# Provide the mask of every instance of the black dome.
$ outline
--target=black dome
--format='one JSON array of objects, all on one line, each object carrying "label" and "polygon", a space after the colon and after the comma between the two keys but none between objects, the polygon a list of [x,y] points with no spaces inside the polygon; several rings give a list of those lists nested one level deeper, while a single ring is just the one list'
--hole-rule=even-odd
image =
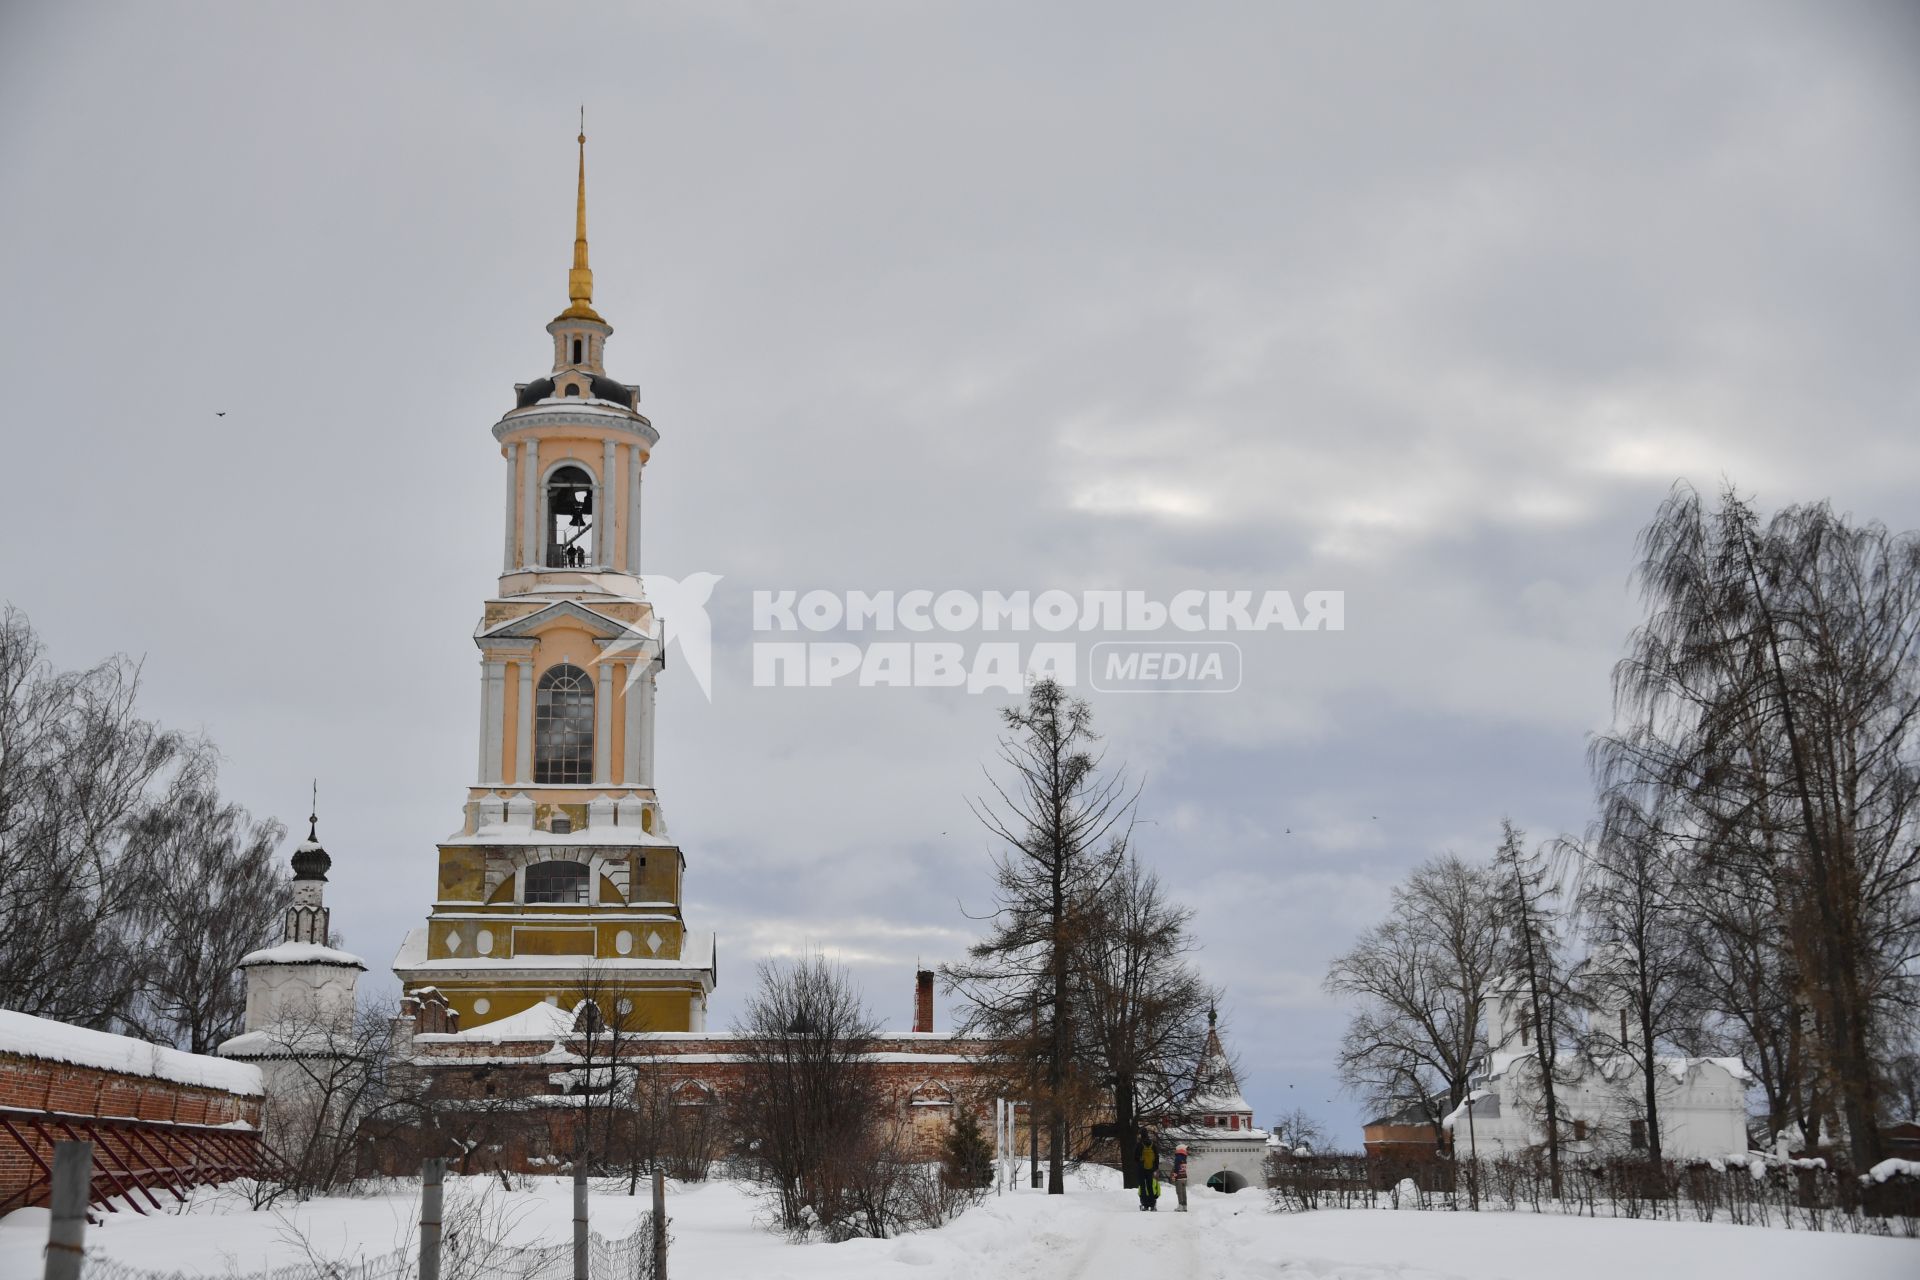
[{"label": "black dome", "polygon": [[634,402],[634,389],[609,377],[590,373],[589,377],[592,394],[597,398],[618,403],[631,408]]},{"label": "black dome", "polygon": [[295,880],[315,880],[325,882],[331,863],[330,855],[315,841],[310,839],[297,848],[291,859]]},{"label": "black dome", "polygon": [[[592,397],[632,408],[636,402],[635,389],[607,376],[588,372],[589,391]],[[556,385],[553,377],[543,377],[525,385],[517,395],[516,408],[524,408],[554,396]]]}]

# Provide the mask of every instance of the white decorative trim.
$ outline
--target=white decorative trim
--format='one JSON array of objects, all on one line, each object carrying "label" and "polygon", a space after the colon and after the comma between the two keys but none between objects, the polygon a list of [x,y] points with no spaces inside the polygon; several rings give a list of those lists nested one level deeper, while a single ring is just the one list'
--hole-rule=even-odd
[{"label": "white decorative trim", "polygon": [[541,566],[537,561],[544,558],[539,552],[540,535],[539,526],[540,491],[538,487],[539,443],[537,439],[528,439],[520,443],[522,454],[522,544],[520,550],[520,568],[537,571]]},{"label": "white decorative trim", "polygon": [[556,405],[514,412],[505,417],[491,429],[496,440],[503,440],[507,434],[524,429],[546,427],[579,427],[594,430],[613,430],[645,440],[650,448],[658,443],[659,435],[645,416],[608,402],[599,402],[607,408],[586,404],[567,406]]},{"label": "white decorative trim", "polygon": [[489,657],[484,664],[486,676],[485,688],[486,708],[486,746],[483,785],[495,786],[503,784],[505,670],[506,662]]},{"label": "white decorative trim", "polygon": [[603,441],[603,459],[595,508],[594,543],[593,564],[603,570],[612,568],[613,554],[618,528],[614,510],[616,442],[609,437]]},{"label": "white decorative trim", "polygon": [[628,457],[628,487],[626,555],[626,572],[636,577],[642,575],[642,498],[643,468],[640,449],[630,443],[627,447]]},{"label": "white decorative trim", "polygon": [[511,573],[516,567],[516,512],[515,507],[518,489],[518,463],[519,449],[517,445],[508,445],[506,449],[506,486],[504,520],[504,542],[503,573]]},{"label": "white decorative trim", "polygon": [[613,737],[612,714],[612,685],[613,663],[603,658],[597,663],[598,669],[595,716],[595,741],[594,780],[596,785],[609,785],[611,781],[611,761]]},{"label": "white decorative trim", "polygon": [[531,785],[533,780],[533,750],[536,704],[531,652],[518,663],[519,685],[516,730],[515,772],[517,785]]}]

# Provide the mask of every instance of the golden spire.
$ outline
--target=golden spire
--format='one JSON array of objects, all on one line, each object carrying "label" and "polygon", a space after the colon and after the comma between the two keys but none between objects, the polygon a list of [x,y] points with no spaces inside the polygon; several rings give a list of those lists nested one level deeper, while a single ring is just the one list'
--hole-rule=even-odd
[{"label": "golden spire", "polygon": [[572,268],[569,273],[569,307],[561,313],[560,319],[580,319],[604,323],[603,319],[592,307],[592,273],[589,266],[586,213],[584,106],[581,110],[581,131],[578,137],[579,159],[576,223]]}]

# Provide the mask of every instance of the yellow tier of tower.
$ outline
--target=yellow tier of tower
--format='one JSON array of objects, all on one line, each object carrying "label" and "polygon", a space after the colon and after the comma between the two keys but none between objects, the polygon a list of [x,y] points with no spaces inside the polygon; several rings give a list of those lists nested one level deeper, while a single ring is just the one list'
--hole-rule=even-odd
[{"label": "yellow tier of tower", "polygon": [[411,932],[393,966],[407,991],[436,987],[468,1027],[500,1020],[545,1002],[571,1011],[591,1000],[599,1017],[635,1030],[701,1030],[715,978],[714,939],[687,931],[680,906],[685,857],[670,837],[653,781],[655,678],[662,668],[662,627],[645,595],[640,576],[642,472],[659,435],[638,409],[638,390],[606,375],[603,350],[612,329],[593,308],[586,238],[583,132],[569,306],[546,327],[554,343],[551,373],[515,388],[515,404],[492,429],[507,469],[501,576],[473,637],[481,657],[479,755],[461,829],[440,844],[436,898],[426,925]]}]

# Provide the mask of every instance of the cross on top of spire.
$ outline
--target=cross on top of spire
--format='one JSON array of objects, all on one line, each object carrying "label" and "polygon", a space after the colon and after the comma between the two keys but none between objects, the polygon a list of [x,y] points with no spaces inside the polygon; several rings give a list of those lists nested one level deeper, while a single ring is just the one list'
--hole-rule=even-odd
[{"label": "cross on top of spire", "polygon": [[598,323],[606,323],[592,306],[592,274],[589,264],[586,212],[584,105],[580,109],[580,131],[577,139],[579,150],[576,222],[572,267],[568,279],[569,307],[557,318],[586,320]]},{"label": "cross on top of spire", "polygon": [[309,835],[296,849],[291,859],[295,880],[314,880],[325,882],[332,860],[317,839],[317,778],[313,784]]}]

